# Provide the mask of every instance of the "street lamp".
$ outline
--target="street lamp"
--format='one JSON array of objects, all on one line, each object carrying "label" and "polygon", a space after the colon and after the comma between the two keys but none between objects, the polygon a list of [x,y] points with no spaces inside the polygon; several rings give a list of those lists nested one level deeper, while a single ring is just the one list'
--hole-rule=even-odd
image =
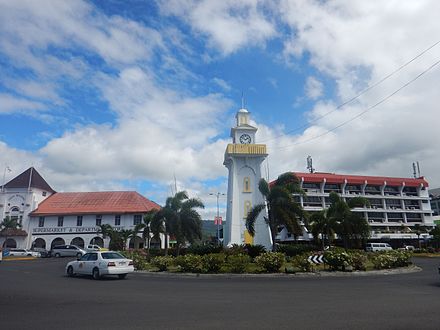
[{"label": "street lamp", "polygon": [[221,196],[225,196],[225,194],[223,193],[218,192],[216,193],[211,193],[208,195],[216,196],[217,208],[217,218],[216,216],[217,222],[217,242],[219,246],[220,244],[220,237],[219,233],[220,231],[219,227],[220,223],[219,218],[219,197]]}]

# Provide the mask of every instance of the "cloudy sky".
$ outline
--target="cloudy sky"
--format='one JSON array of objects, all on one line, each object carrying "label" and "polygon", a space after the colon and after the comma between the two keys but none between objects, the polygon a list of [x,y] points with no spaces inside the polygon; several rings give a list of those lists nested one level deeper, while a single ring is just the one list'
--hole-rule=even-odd
[{"label": "cloudy sky", "polygon": [[232,0],[164,0],[50,1],[0,0],[0,169],[10,166],[12,172],[6,171],[6,181],[31,166],[35,166],[56,191],[135,190],[161,204],[174,188],[174,177],[179,190],[185,189],[205,202],[204,218],[211,218],[216,211],[214,192],[226,192],[226,170],[222,163],[235,113],[241,106],[242,92],[255,125],[259,128],[257,140],[268,145],[270,155],[263,166],[270,169],[271,179],[286,171],[306,171],[306,156],[312,155],[317,171],[356,174],[411,177],[413,161],[419,161],[422,174],[429,180],[431,187],[440,187],[438,127],[440,123],[440,52],[438,15],[440,2],[435,0],[402,1]]}]

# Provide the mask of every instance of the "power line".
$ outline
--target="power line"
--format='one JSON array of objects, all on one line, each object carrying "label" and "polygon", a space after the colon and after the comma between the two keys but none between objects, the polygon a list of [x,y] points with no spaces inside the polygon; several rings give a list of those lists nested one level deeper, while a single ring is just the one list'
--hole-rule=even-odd
[{"label": "power line", "polygon": [[339,105],[335,108],[327,112],[311,121],[306,124],[297,127],[284,133],[269,139],[263,140],[259,143],[263,143],[274,140],[278,138],[311,126],[314,123],[318,121],[357,99],[369,91],[382,83],[394,75],[413,62],[433,48],[439,44],[440,39],[433,44],[402,65],[392,72],[382,78],[373,84],[369,86],[363,90],[353,97]]},{"label": "power line", "polygon": [[387,96],[358,114],[350,119],[343,122],[335,127],[332,128],[323,133],[303,141],[288,145],[283,147],[278,147],[272,149],[279,150],[306,143],[317,139],[328,134],[345,125],[355,120],[376,107],[385,102],[399,92],[411,84],[425,74],[431,70],[439,64],[440,64],[440,60],[438,60],[429,67],[415,77]]}]

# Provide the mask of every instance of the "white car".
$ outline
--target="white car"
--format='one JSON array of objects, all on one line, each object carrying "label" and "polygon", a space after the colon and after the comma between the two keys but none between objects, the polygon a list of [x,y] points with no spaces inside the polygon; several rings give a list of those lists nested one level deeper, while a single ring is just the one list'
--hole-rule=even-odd
[{"label": "white car", "polygon": [[38,252],[25,249],[12,248],[10,249],[9,250],[9,256],[28,256],[37,257],[41,257],[41,254]]},{"label": "white car", "polygon": [[133,261],[124,257],[120,253],[113,251],[93,251],[85,254],[77,260],[69,262],[66,266],[66,274],[70,277],[74,276],[78,274],[85,275],[92,275],[94,279],[98,279],[105,275],[116,275],[121,279],[125,278],[128,273],[134,272],[134,268]]}]

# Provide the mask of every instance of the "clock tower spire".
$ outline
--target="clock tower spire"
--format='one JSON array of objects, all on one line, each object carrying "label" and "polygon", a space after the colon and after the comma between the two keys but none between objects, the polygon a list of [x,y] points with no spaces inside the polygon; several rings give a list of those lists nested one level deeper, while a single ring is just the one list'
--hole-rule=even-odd
[{"label": "clock tower spire", "polygon": [[247,215],[253,206],[264,203],[264,199],[257,187],[261,176],[261,164],[267,156],[266,145],[262,144],[256,144],[256,137],[257,128],[250,125],[250,113],[242,104],[242,108],[236,113],[236,126],[231,128],[231,132],[232,144],[228,144],[225,154],[224,164],[228,169],[228,191],[226,217],[226,222],[224,232],[224,245],[229,246],[233,244],[261,244],[267,248],[271,248],[271,238],[269,228],[264,220],[265,211],[261,213],[255,224],[255,237],[250,236],[246,229],[245,222]]}]

